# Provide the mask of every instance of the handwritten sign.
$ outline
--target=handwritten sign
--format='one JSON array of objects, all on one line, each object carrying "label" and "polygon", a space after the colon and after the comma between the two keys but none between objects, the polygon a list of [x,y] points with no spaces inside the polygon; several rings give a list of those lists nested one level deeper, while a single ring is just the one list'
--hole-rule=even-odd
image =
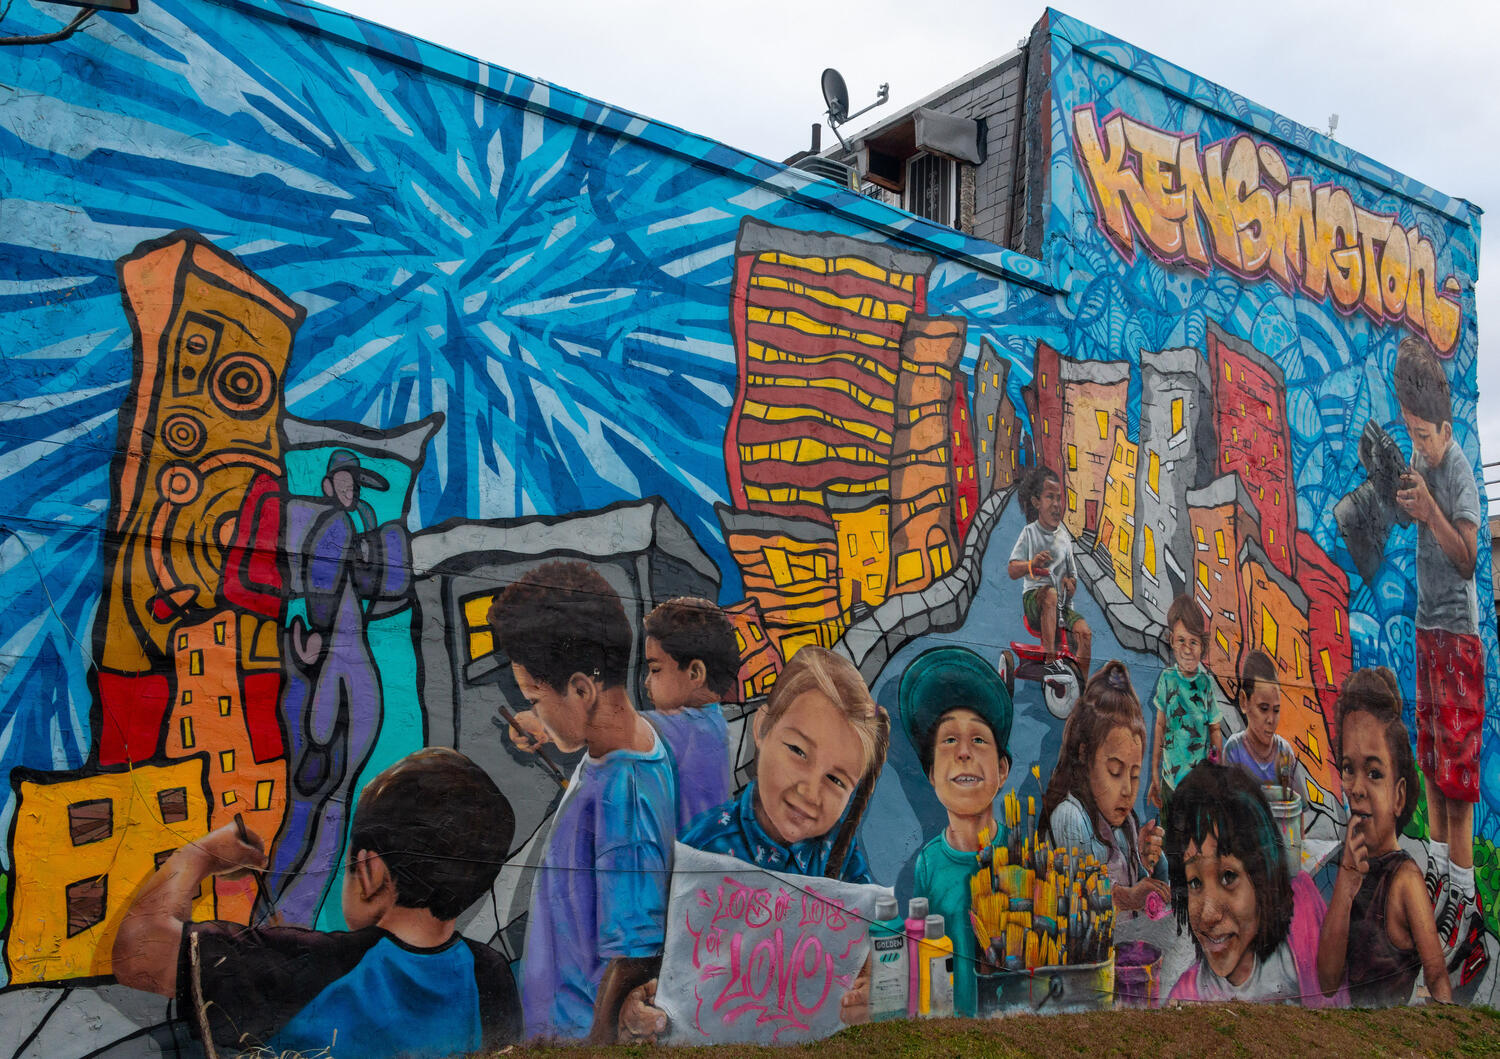
[{"label": "handwritten sign", "polygon": [[868,927],[878,897],[891,893],[887,888],[768,871],[731,857],[676,845],[664,959],[656,1001],[671,1018],[667,1039],[672,1043],[799,1042],[824,1038],[840,1029],[840,1002],[863,968],[869,953]]}]

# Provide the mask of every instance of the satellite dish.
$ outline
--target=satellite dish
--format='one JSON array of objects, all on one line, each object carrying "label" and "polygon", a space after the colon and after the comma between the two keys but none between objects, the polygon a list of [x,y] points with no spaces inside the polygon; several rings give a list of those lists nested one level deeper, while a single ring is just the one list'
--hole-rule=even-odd
[{"label": "satellite dish", "polygon": [[849,98],[846,84],[842,76],[836,69],[826,67],[821,76],[822,90],[830,123],[835,126],[843,123],[848,117]]}]

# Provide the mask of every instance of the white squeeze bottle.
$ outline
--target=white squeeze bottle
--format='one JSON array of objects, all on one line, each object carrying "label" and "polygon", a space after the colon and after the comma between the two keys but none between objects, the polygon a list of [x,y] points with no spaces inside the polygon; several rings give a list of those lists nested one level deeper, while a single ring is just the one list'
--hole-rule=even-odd
[{"label": "white squeeze bottle", "polygon": [[944,916],[933,913],[925,918],[925,938],[922,945],[924,964],[921,977],[926,990],[926,1005],[923,1014],[931,1018],[952,1018],[954,1013],[953,978],[953,943],[945,934]]},{"label": "white squeeze bottle", "polygon": [[904,922],[899,913],[899,904],[892,894],[878,898],[875,909],[875,919],[869,930],[872,946],[872,973],[870,994],[872,1022],[907,1016],[909,980],[907,941]]}]

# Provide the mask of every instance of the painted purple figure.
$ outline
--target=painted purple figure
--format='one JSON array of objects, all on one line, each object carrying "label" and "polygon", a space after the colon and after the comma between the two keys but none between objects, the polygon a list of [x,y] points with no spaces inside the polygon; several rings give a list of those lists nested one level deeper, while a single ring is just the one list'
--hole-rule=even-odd
[{"label": "painted purple figure", "polygon": [[291,773],[286,822],[274,848],[267,875],[270,905],[287,923],[311,924],[339,867],[355,780],[379,737],[383,708],[379,671],[366,634],[366,623],[410,606],[411,579],[408,531],[397,521],[378,526],[373,508],[359,496],[362,488],[389,489],[383,476],[361,466],[358,456],[344,448],[331,453],[322,487],[325,500],[293,498],[287,504],[287,535],[292,591],[306,601],[306,620],[294,618],[287,632],[289,667],[283,710],[288,721]]}]

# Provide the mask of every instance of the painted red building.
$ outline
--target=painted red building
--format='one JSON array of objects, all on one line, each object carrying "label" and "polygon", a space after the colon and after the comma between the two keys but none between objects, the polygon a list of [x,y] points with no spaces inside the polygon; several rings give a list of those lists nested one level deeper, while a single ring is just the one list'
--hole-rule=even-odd
[{"label": "painted red building", "polygon": [[969,378],[960,369],[953,372],[953,392],[950,415],[950,430],[952,437],[952,470],[953,510],[957,533],[957,546],[961,550],[970,524],[974,517],[980,501],[980,492],[977,474],[977,458],[974,440],[974,427],[970,410]]},{"label": "painted red building", "polygon": [[841,236],[796,232],[746,220],[738,238],[731,320],[739,371],[738,390],[725,440],[726,470],[734,508],[831,523],[825,496],[832,489],[846,495],[887,493],[901,347],[908,316],[924,311],[927,257]]},{"label": "painted red building", "polygon": [[1037,341],[1033,381],[1023,391],[1032,426],[1033,447],[1038,463],[1054,470],[1059,475],[1065,490],[1067,486],[1067,473],[1063,461],[1063,440],[1062,433],[1063,401],[1059,353],[1043,341]]},{"label": "painted red building", "polygon": [[1215,425],[1220,453],[1217,475],[1236,473],[1242,478],[1260,516],[1261,542],[1269,562],[1288,577],[1295,573],[1297,521],[1285,405],[1284,377],[1280,368],[1246,341],[1234,337],[1209,320],[1207,342],[1212,381]]},{"label": "painted red building", "polygon": [[1301,531],[1296,536],[1297,581],[1308,599],[1311,672],[1311,684],[1326,721],[1329,740],[1337,738],[1335,702],[1338,692],[1352,669],[1352,641],[1349,628],[1349,578],[1308,533]]}]

